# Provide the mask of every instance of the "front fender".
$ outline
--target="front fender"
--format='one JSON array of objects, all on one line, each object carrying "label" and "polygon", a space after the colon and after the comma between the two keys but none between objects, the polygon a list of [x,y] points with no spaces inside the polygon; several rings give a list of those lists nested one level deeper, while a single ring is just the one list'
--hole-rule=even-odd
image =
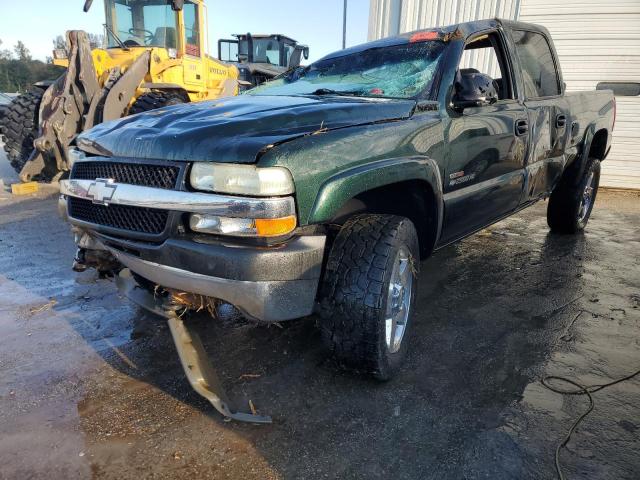
[{"label": "front fender", "polygon": [[443,203],[443,193],[441,177],[436,162],[432,159],[425,157],[411,157],[409,158],[394,158],[375,161],[339,172],[326,180],[320,188],[309,216],[309,223],[321,223],[331,220],[345,203],[359,194],[380,187],[405,181],[416,180],[423,181],[429,184],[435,193],[437,201],[439,231],[442,223]]}]

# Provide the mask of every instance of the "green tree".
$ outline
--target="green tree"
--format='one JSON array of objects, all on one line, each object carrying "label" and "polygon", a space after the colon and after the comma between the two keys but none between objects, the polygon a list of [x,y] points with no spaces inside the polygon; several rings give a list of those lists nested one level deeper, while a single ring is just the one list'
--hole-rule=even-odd
[{"label": "green tree", "polygon": [[16,56],[18,60],[24,61],[28,61],[31,60],[31,56],[30,52],[23,42],[19,40],[14,47],[14,51]]},{"label": "green tree", "polygon": [[54,50],[55,49],[66,49],[66,41],[64,36],[62,35],[57,35],[52,41]]},{"label": "green tree", "polygon": [[[9,60],[12,58],[12,54],[10,50],[0,48],[0,57],[0,61],[5,60]],[[2,46],[2,41],[0,38],[0,47]]]},{"label": "green tree", "polygon": [[[38,60],[33,60],[28,50],[23,42],[19,41],[14,49],[15,56],[9,51],[0,49],[0,92],[24,92],[34,83],[45,80],[53,80],[57,78],[64,72],[64,68],[42,62]],[[0,48],[2,43],[0,40]]]}]

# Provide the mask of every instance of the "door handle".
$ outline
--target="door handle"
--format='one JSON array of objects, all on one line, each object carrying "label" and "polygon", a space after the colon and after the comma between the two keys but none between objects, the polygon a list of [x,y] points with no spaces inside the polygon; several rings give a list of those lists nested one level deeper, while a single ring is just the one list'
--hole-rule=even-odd
[{"label": "door handle", "polygon": [[528,132],[528,121],[525,119],[521,119],[516,121],[515,126],[515,134],[518,136],[522,136],[527,134]]},{"label": "door handle", "polygon": [[556,116],[556,127],[561,128],[565,127],[566,125],[567,119],[566,115],[562,114],[560,114]]}]

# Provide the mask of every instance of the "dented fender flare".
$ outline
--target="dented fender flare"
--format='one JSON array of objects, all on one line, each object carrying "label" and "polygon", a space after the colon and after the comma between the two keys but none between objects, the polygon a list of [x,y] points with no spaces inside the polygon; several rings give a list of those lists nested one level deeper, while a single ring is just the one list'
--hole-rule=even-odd
[{"label": "dented fender flare", "polygon": [[[585,169],[588,164],[589,156],[594,138],[599,130],[596,122],[593,122],[586,127],[583,139],[580,143],[581,147],[577,158],[575,161],[575,175],[574,180],[577,184],[581,179]],[[608,151],[606,151],[605,158],[608,153]],[[606,135],[610,135],[609,131]],[[604,161],[604,158],[600,159]]]},{"label": "dented fender flare", "polygon": [[592,123],[586,128],[583,141],[581,142],[582,146],[578,159],[579,163],[577,165],[577,174],[575,178],[575,182],[579,182],[582,177],[582,175],[587,164],[592,141],[595,136],[595,130],[596,126],[595,123]]},{"label": "dented fender flare", "polygon": [[373,189],[407,181],[417,180],[426,182],[432,189],[436,198],[438,217],[438,227],[437,238],[439,238],[442,226],[444,206],[442,180],[437,163],[431,158],[419,156],[411,157],[384,159],[362,165],[340,172],[326,180],[319,189],[308,219],[310,224],[319,223],[330,221],[347,202],[360,194]]}]

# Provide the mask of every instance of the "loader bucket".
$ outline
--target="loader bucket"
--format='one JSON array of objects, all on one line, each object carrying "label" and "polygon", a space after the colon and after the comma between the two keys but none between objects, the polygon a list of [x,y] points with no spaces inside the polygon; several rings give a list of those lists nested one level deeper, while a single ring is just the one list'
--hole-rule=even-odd
[{"label": "loader bucket", "polygon": [[125,115],[130,101],[134,96],[136,90],[149,71],[150,51],[144,51],[123,73],[121,67],[115,67],[110,70],[104,85],[100,85],[92,58],[90,45],[86,32],[73,30],[66,33],[69,50],[69,65],[67,71],[46,90],[41,103],[39,132],[34,141],[34,150],[20,173],[20,179],[25,183],[46,170],[60,172],[68,171],[70,167],[68,161],[68,147],[79,133],[107,120],[117,119]]},{"label": "loader bucket", "polygon": [[93,63],[89,41],[84,31],[70,31],[66,33],[69,49],[69,66],[66,72],[60,77],[46,90],[40,106],[40,125],[39,132],[34,142],[34,150],[20,173],[21,180],[25,182],[39,174],[47,167],[53,168],[53,165],[47,165],[54,160],[58,171],[68,171],[67,156],[67,150],[70,143],[73,139],[83,128],[83,116],[87,111],[91,101],[99,89],[98,81]]}]

